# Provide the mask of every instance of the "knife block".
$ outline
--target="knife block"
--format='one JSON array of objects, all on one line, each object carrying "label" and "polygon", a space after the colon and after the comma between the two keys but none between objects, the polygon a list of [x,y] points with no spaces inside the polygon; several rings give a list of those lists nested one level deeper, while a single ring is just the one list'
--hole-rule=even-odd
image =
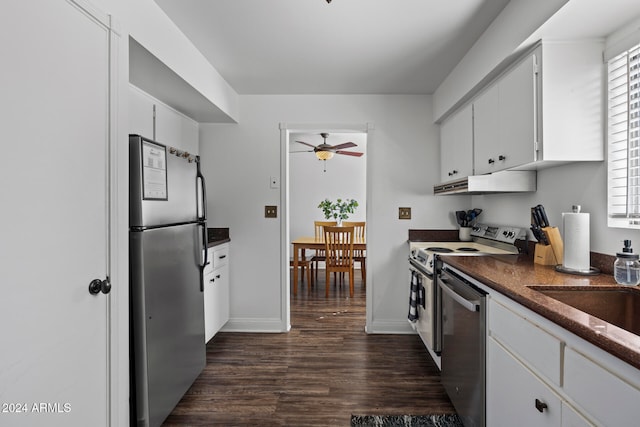
[{"label": "knife block", "polygon": [[556,264],[563,264],[563,241],[558,228],[556,227],[546,227],[542,229],[546,236],[549,242],[556,260]]},{"label": "knife block", "polygon": [[558,263],[554,254],[553,249],[551,245],[544,245],[539,243],[535,245],[534,260],[534,264],[547,265],[557,265]]}]

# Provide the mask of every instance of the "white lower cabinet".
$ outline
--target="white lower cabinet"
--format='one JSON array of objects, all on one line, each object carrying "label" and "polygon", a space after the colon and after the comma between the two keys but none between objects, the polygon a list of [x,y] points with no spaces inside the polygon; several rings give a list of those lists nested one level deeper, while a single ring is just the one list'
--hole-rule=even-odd
[{"label": "white lower cabinet", "polygon": [[[634,376],[624,372],[615,372],[615,366],[602,364],[591,359],[586,355],[567,346],[565,356],[564,388],[577,404],[581,406],[596,420],[598,425],[615,426],[627,426],[640,425],[640,389],[630,383]],[[638,374],[634,378],[638,380]]]},{"label": "white lower cabinet", "polygon": [[[487,426],[560,426],[565,427],[637,425],[640,415],[640,390],[635,385],[640,379],[640,371],[597,348],[552,322],[508,299],[494,294],[489,303],[487,349]],[[583,353],[591,355],[597,363],[571,347],[579,347]],[[622,375],[629,377],[630,381],[621,380]]]},{"label": "white lower cabinet", "polygon": [[225,243],[208,249],[208,259],[210,264],[205,269],[203,282],[204,294],[205,338],[205,342],[208,342],[224,325],[229,319],[229,297],[230,293],[229,274],[229,244]]},{"label": "white lower cabinet", "polygon": [[495,339],[489,338],[487,344],[487,374],[489,378],[487,382],[487,426],[504,427],[518,426],[522,427],[561,426],[562,418],[562,401],[554,392],[520,362],[504,349]]}]

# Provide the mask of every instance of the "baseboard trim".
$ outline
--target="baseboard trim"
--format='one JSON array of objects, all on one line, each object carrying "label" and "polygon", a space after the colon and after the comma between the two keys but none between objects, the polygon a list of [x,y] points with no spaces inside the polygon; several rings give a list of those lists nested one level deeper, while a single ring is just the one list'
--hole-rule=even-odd
[{"label": "baseboard trim", "polygon": [[288,330],[281,319],[243,318],[238,319],[230,319],[221,329],[222,332],[234,332],[257,333],[279,333],[288,332]]},{"label": "baseboard trim", "polygon": [[392,320],[374,320],[371,324],[366,326],[366,332],[372,334],[414,334],[416,333],[411,326],[407,320],[402,321]]}]

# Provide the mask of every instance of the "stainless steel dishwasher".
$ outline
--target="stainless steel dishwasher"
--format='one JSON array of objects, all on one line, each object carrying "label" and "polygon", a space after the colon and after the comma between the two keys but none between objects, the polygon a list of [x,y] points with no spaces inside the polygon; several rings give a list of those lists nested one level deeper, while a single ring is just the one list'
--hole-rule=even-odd
[{"label": "stainless steel dishwasher", "polygon": [[465,427],[476,427],[485,426],[485,371],[486,293],[476,286],[470,278],[466,278],[451,268],[445,265],[438,279],[442,292],[442,333],[441,378],[444,386]]}]

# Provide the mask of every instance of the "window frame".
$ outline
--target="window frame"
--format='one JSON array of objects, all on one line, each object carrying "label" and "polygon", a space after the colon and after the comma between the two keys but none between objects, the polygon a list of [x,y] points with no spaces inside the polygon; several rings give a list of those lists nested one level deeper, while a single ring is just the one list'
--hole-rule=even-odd
[{"label": "window frame", "polygon": [[640,229],[640,41],[607,60],[607,156],[607,221],[609,227]]}]

